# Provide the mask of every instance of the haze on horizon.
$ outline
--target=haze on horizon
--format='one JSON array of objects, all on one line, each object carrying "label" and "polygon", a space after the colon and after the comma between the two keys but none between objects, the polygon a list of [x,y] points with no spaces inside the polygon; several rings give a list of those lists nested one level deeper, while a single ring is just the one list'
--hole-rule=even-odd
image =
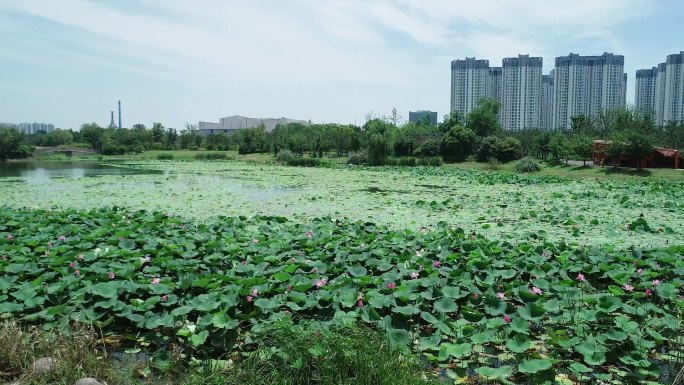
[{"label": "haze on horizon", "polygon": [[5,0],[0,3],[0,91],[3,95],[0,105],[0,123],[42,122],[75,129],[87,121],[107,125],[118,100],[123,102],[123,126],[160,122],[168,127],[183,128],[186,122],[217,121],[221,117],[237,114],[256,117],[284,117],[324,122],[363,124],[366,114],[389,115],[393,107],[407,120],[409,110],[427,109],[439,112],[440,121],[450,106],[450,60],[472,56],[490,60],[490,65],[500,65],[502,58],[526,54],[543,57],[545,75],[553,68],[555,57],[572,53],[595,56],[607,52],[624,55],[628,77],[627,102],[633,103],[635,70],[658,65],[667,55],[684,51],[679,20],[684,11],[684,2],[673,0],[577,0],[563,4],[541,0],[518,1],[406,0],[289,0],[239,1],[124,0],[115,2],[71,0]]}]

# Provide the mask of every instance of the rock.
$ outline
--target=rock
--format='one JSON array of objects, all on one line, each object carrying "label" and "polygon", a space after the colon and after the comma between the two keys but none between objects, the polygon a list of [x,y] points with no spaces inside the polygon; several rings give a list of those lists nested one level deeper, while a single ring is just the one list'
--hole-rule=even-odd
[{"label": "rock", "polygon": [[32,368],[35,373],[39,374],[43,374],[52,371],[56,368],[58,363],[57,359],[50,357],[44,357],[38,359],[33,363]]},{"label": "rock", "polygon": [[88,378],[83,378],[77,381],[76,381],[75,385],[103,385],[102,383],[97,380],[93,378]]}]

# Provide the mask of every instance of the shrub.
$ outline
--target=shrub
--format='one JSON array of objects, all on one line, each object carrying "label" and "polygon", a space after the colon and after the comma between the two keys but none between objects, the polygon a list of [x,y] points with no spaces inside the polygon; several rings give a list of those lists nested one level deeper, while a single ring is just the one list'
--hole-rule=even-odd
[{"label": "shrub", "polygon": [[442,139],[440,146],[442,157],[449,161],[463,161],[466,157],[472,153],[474,144],[476,140],[476,135],[471,129],[459,125],[452,128]]},{"label": "shrub", "polygon": [[293,160],[295,159],[295,155],[289,150],[287,149],[283,149],[278,152],[278,153],[276,157],[276,161],[279,162],[284,163],[288,163]]},{"label": "shrub", "polygon": [[430,157],[437,156],[441,155],[440,141],[436,140],[428,140],[419,146],[413,153],[414,156],[423,157]]},{"label": "shrub", "polygon": [[526,173],[537,172],[541,170],[540,166],[533,158],[529,157],[525,157],[517,162],[515,166],[515,171],[521,173]]},{"label": "shrub", "polygon": [[172,160],[175,158],[174,154],[168,153],[157,154],[157,159],[162,160]]},{"label": "shrub", "polygon": [[359,152],[351,155],[349,157],[347,161],[347,164],[354,165],[360,165],[367,164],[368,162],[368,158],[366,153],[364,152]]},{"label": "shrub", "polygon": [[499,161],[504,162],[508,162],[519,158],[522,151],[522,146],[521,142],[517,139],[512,137],[507,137],[500,141],[496,151],[496,157]]},{"label": "shrub", "polygon": [[435,156],[431,157],[427,157],[419,158],[417,160],[417,165],[422,166],[442,166],[443,164],[443,159],[439,156]]},{"label": "shrub", "polygon": [[499,145],[500,139],[495,136],[489,136],[482,139],[479,144],[476,153],[476,157],[479,162],[488,162],[491,158],[495,158],[496,150]]},{"label": "shrub", "polygon": [[328,166],[331,164],[326,159],[309,157],[301,157],[303,158],[294,157],[287,162],[288,165],[293,166],[313,167],[324,166]]},{"label": "shrub", "polygon": [[511,137],[507,137],[502,139],[495,136],[488,136],[480,141],[476,154],[478,161],[482,162],[489,161],[490,158],[494,157],[500,162],[508,162],[517,158],[522,152],[522,145],[518,139]]},{"label": "shrub", "polygon": [[415,167],[417,163],[416,158],[410,157],[402,157],[397,159],[398,166],[411,167]]},{"label": "shrub", "polygon": [[199,153],[194,156],[198,160],[220,160],[228,158],[226,153]]},{"label": "shrub", "polygon": [[500,162],[494,157],[490,157],[485,166],[485,169],[489,170],[496,171],[500,169]]}]

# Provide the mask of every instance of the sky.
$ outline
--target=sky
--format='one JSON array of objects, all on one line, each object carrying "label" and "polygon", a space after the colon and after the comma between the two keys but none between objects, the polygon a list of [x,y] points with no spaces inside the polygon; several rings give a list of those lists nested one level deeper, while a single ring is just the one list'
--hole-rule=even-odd
[{"label": "sky", "polygon": [[663,63],[666,56],[684,50],[681,28],[684,3],[680,0],[399,0],[62,0],[0,0],[0,122],[14,123],[29,122],[54,123],[57,127],[77,129],[88,121],[107,126],[118,99],[122,101],[122,124],[127,127],[140,123],[150,127],[154,121],[176,128],[233,115],[256,117],[285,117],[315,122],[363,124],[368,116],[389,116],[394,107],[405,121],[410,110],[436,110],[441,118],[450,111],[450,61],[467,57],[487,58],[492,66],[500,66],[502,58],[526,54],[543,57],[544,74],[553,69],[555,57],[569,54],[594,55],[610,52],[625,56],[625,70],[628,74],[627,104],[633,103],[635,70]]}]

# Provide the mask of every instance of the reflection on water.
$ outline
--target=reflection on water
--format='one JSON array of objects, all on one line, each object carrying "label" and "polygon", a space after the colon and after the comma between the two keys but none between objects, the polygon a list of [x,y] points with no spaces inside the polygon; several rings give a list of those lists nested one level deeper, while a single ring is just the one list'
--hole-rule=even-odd
[{"label": "reflection on water", "polygon": [[25,162],[0,162],[0,178],[7,177],[19,177],[29,180],[39,180],[49,178],[67,177],[68,178],[81,178],[102,175],[126,175],[157,174],[161,171],[119,167],[95,162],[79,161],[27,161]]}]

